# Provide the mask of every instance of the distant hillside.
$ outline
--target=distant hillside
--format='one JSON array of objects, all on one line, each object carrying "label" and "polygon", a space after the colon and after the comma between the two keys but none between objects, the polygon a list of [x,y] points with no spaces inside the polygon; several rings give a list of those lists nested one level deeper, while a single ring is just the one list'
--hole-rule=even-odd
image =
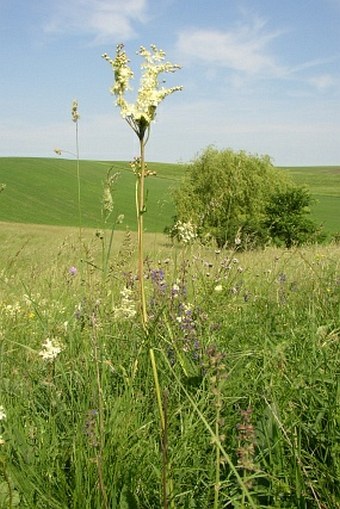
[{"label": "distant hillside", "polygon": [[[75,160],[34,158],[0,158],[0,183],[6,183],[6,190],[1,194],[0,221],[70,226],[79,224],[76,164]],[[103,227],[101,208],[103,185],[108,170],[112,168],[113,173],[120,172],[113,195],[116,214],[124,214],[125,218],[124,223],[117,227],[123,229],[127,226],[135,229],[135,178],[127,162],[114,162],[80,161],[81,196],[81,209],[83,226],[99,228]],[[162,231],[170,221],[174,211],[170,196],[170,188],[183,176],[183,168],[179,165],[149,163],[149,169],[157,171],[157,175],[150,177],[146,180],[148,214],[145,228],[150,231]]]},{"label": "distant hillside", "polygon": [[327,231],[334,232],[340,232],[340,166],[316,166],[312,167],[293,167],[287,168],[292,178],[297,184],[307,186],[313,197],[316,201],[312,208],[312,215],[319,223],[323,223]]},{"label": "distant hillside", "polygon": [[[79,225],[77,192],[76,161],[59,158],[0,158],[0,183],[6,183],[6,189],[0,196],[0,221],[11,222],[70,226]],[[135,179],[127,162],[80,161],[81,187],[81,209],[83,226],[102,229],[101,206],[103,187],[107,171],[111,168],[113,172],[120,172],[114,194],[115,214],[124,214],[125,218],[124,223],[116,228],[125,229],[127,225],[131,230],[135,230]],[[286,169],[296,183],[306,185],[317,200],[312,211],[316,220],[325,224],[326,229],[332,232],[340,231],[340,167],[294,167]],[[184,167],[178,164],[148,163],[149,169],[157,171],[157,175],[146,179],[147,199],[147,214],[145,222],[146,230],[153,232],[162,232],[165,226],[170,224],[175,211],[171,200],[170,189],[177,185],[184,174]]]}]

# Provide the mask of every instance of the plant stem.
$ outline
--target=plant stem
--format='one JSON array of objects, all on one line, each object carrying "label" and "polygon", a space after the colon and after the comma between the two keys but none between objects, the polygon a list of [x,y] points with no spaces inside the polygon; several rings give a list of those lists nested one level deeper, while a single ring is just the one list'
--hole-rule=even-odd
[{"label": "plant stem", "polygon": [[167,418],[168,396],[168,391],[165,390],[162,398],[155,357],[153,349],[149,350],[153,373],[158,407],[160,419],[161,444],[162,462],[162,487],[163,509],[175,509],[173,495],[173,480],[171,475],[168,454],[168,425]]},{"label": "plant stem", "polygon": [[80,173],[80,160],[79,139],[79,124],[77,120],[75,123],[75,130],[76,152],[76,160],[77,182],[77,192],[78,204],[79,226],[79,237],[81,243],[82,241],[82,223],[81,202],[81,194]]},{"label": "plant stem", "polygon": [[138,253],[138,269],[139,291],[140,305],[142,324],[145,330],[148,320],[146,306],[144,282],[144,260],[143,237],[143,217],[145,210],[145,189],[144,185],[145,181],[145,146],[144,135],[139,137],[140,143],[140,174],[138,177],[137,206],[137,231]]},{"label": "plant stem", "polygon": [[[220,447],[215,443],[216,452],[215,461],[216,462],[215,467],[215,478],[214,505],[214,509],[218,509],[219,505],[220,480],[220,472],[221,454]],[[221,396],[219,392],[218,392],[216,398],[217,398],[216,405],[216,413],[215,432],[215,436],[220,439],[220,432],[219,428],[220,416],[221,400]],[[218,387],[217,391],[221,390]]]},{"label": "plant stem", "polygon": [[97,343],[98,339],[96,332],[96,327],[95,318],[93,315],[92,320],[92,328],[93,332],[92,336],[93,352],[95,364],[98,401],[99,434],[99,445],[96,464],[97,464],[98,480],[99,488],[102,496],[104,509],[109,509],[108,499],[105,485],[103,467],[103,461],[105,442],[105,433],[104,410],[103,393],[99,366],[100,362]]}]

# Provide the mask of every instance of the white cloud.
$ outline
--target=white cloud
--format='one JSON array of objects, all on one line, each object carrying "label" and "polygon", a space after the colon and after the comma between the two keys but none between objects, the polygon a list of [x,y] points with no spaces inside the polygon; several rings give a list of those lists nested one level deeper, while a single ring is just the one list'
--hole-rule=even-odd
[{"label": "white cloud", "polygon": [[277,75],[283,72],[282,67],[276,62],[274,57],[270,52],[268,48],[269,42],[278,37],[283,32],[275,31],[266,31],[264,21],[258,18],[251,24],[243,24],[233,29],[224,31],[193,28],[181,31],[177,43],[178,51],[184,56],[193,61],[198,61],[231,69],[235,71],[241,71],[249,74],[266,73]]},{"label": "white cloud", "polygon": [[309,83],[315,87],[320,91],[328,89],[334,85],[335,85],[335,81],[331,75],[327,74],[321,74],[323,75],[315,76],[309,79]]},{"label": "white cloud", "polygon": [[127,40],[133,38],[136,34],[133,26],[135,21],[142,22],[146,21],[147,0],[61,0],[52,3],[50,19],[44,28],[47,33],[78,33],[91,34],[94,38],[94,43],[100,44],[113,38],[118,41],[121,39]]}]

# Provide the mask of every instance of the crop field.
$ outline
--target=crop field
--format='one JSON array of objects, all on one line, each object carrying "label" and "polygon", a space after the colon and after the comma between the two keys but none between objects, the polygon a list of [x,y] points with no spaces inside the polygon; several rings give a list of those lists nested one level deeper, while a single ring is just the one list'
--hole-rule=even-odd
[{"label": "crop field", "polygon": [[317,166],[313,167],[299,167],[287,169],[295,182],[300,185],[305,185],[310,191],[315,201],[312,210],[313,217],[319,222],[323,224],[328,231],[333,232],[340,231],[340,167],[332,166],[320,167]]},{"label": "crop field", "polygon": [[[59,159],[33,159],[0,158],[0,182],[6,183],[6,192],[2,194],[1,211],[1,221],[58,225],[65,226],[79,225],[76,165],[75,161]],[[97,228],[103,226],[101,215],[101,203],[103,192],[103,186],[108,170],[111,169],[112,174],[119,173],[116,187],[113,193],[115,211],[116,215],[124,214],[125,218],[123,228],[127,226],[131,229],[135,229],[135,178],[127,162],[107,162],[81,161],[80,165],[81,183],[81,200],[82,218],[84,226]],[[170,187],[178,180],[182,170],[180,165],[161,164],[149,164],[149,169],[157,171],[157,175],[148,179],[147,207],[150,218],[147,227],[150,231],[163,231],[166,221],[171,220],[174,210],[169,192]]]},{"label": "crop field", "polygon": [[[144,276],[147,323],[141,321],[135,207],[135,179],[127,163],[81,161],[81,223],[79,219],[76,163],[70,160],[4,158],[0,160],[0,182],[7,184],[0,199],[0,509],[316,509],[340,509],[340,244],[334,243],[289,249],[270,248],[244,253],[236,245],[230,249],[173,242],[162,233],[174,213],[170,191],[185,174],[182,165],[149,164],[158,174],[147,179],[148,192],[144,242]],[[337,209],[340,198],[339,174],[332,168],[290,168],[295,181],[308,185],[319,201],[312,213],[333,232],[340,231]],[[101,216],[103,184],[109,167],[120,173],[113,195],[115,207],[108,223]],[[115,224],[119,214],[126,216],[122,224]]]},{"label": "crop field", "polygon": [[[7,189],[1,196],[1,210],[0,221],[11,222],[68,226],[74,226],[79,224],[76,165],[75,161],[66,159],[12,158],[0,158],[0,182],[6,183]],[[123,224],[115,226],[119,229],[135,229],[135,179],[127,162],[110,162],[80,161],[82,222],[84,226],[95,228],[104,227],[101,215],[101,203],[105,178],[108,170],[112,167],[112,173],[119,173],[114,193],[115,216],[123,213],[125,217]],[[336,167],[285,168],[296,183],[306,185],[316,200],[312,208],[313,217],[330,232],[340,231],[340,169]],[[147,213],[146,230],[152,232],[162,232],[167,225],[171,224],[171,220],[175,212],[171,196],[171,189],[178,185],[186,169],[178,164],[150,163],[149,168],[158,174],[147,179]]]}]

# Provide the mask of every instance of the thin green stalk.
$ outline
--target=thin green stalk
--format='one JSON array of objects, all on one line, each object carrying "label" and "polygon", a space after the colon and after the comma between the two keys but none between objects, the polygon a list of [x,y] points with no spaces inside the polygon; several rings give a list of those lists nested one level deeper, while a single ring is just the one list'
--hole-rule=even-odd
[{"label": "thin green stalk", "polygon": [[[162,461],[162,483],[163,505],[163,509],[175,509],[173,493],[173,480],[170,473],[168,455],[168,437],[167,414],[167,390],[164,394],[164,399],[162,400],[161,392],[158,375],[156,362],[153,349],[149,350],[152,367],[156,393],[158,407],[159,411],[160,419],[161,443]],[[170,501],[170,507],[169,504],[169,499]]]},{"label": "thin green stalk", "polygon": [[160,417],[161,430],[164,431],[165,425],[165,420],[163,411],[161,393],[158,376],[157,368],[153,349],[150,349],[149,353],[151,361],[152,368],[155,385],[156,394],[158,406]]},{"label": "thin green stalk", "polygon": [[80,171],[80,159],[79,138],[79,123],[77,120],[75,124],[76,138],[76,161],[77,183],[77,191],[78,205],[79,227],[79,237],[81,243],[82,241],[82,222],[81,201],[81,192]]},{"label": "thin green stalk", "polygon": [[137,199],[137,231],[138,253],[138,269],[139,291],[141,315],[143,328],[146,328],[148,320],[146,305],[144,282],[144,259],[143,236],[143,218],[145,210],[145,146],[144,135],[139,137],[140,143],[140,175],[137,176],[138,180]]},{"label": "thin green stalk", "polygon": [[[78,101],[73,99],[71,110],[71,114],[72,120],[75,124],[75,130],[76,160],[77,183],[78,201],[79,227],[79,233],[80,241],[82,241],[82,225],[81,204],[81,200],[80,177],[80,162],[79,139],[79,119],[80,117],[78,109]],[[60,153],[61,151],[56,152]]]},{"label": "thin green stalk", "polygon": [[98,408],[99,430],[99,445],[96,464],[97,462],[98,480],[99,488],[103,498],[103,505],[104,509],[109,509],[108,499],[105,486],[103,468],[103,458],[105,443],[105,433],[104,410],[103,394],[99,366],[100,360],[99,360],[97,340],[98,339],[95,331],[96,325],[94,322],[92,325],[93,331],[92,338],[94,359],[96,372],[96,380],[98,400]]},{"label": "thin green stalk", "polygon": [[[219,505],[220,480],[220,475],[221,455],[221,451],[217,444],[215,446],[216,451],[215,462],[215,478],[214,505],[214,509],[218,509]],[[216,412],[215,433],[215,437],[220,437],[219,423],[220,419],[220,393],[217,396],[218,399],[216,403]]]},{"label": "thin green stalk", "polygon": [[110,258],[113,242],[115,230],[115,226],[113,225],[111,229],[110,234],[108,245],[106,248],[106,242],[103,242],[103,248],[102,256],[103,280],[104,285],[105,285],[107,276],[108,274],[108,270]]}]

